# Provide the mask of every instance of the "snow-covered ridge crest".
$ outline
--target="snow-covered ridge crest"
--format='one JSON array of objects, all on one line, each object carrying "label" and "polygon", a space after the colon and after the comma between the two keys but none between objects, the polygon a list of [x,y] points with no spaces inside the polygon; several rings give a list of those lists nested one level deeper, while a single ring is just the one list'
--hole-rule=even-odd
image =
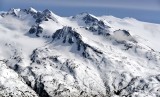
[{"label": "snow-covered ridge crest", "polygon": [[0,96],[27,97],[25,96],[34,97],[116,97],[156,97],[160,96],[160,50],[160,46],[158,43],[160,35],[160,25],[142,22],[131,18],[120,19],[112,16],[97,17],[88,13],[83,13],[70,17],[61,17],[53,13],[51,10],[47,9],[43,11],[39,11],[33,8],[23,9],[15,9],[13,8],[7,12],[0,13],[0,86]]},{"label": "snow-covered ridge crest", "polygon": [[54,21],[58,22],[57,18],[60,18],[58,16],[51,11],[47,9],[46,9],[43,11],[38,11],[31,7],[27,9],[23,9],[17,8],[19,9],[12,8],[6,13],[1,13],[1,16],[8,15],[12,15],[17,17],[22,18],[24,15],[29,14],[32,16],[33,16],[33,18],[37,19],[37,23],[44,21],[42,20],[46,20],[48,19],[46,18],[51,19]]},{"label": "snow-covered ridge crest", "polygon": [[57,40],[62,42],[60,43],[67,43],[73,45],[73,49],[77,49],[75,50],[82,52],[82,54],[85,58],[86,57],[90,54],[86,52],[87,48],[89,48],[95,52],[95,53],[102,54],[102,52],[91,46],[83,41],[82,37],[76,30],[71,27],[66,27],[66,26],[62,28],[63,29],[58,30],[54,33],[52,37],[54,42],[55,41]]}]

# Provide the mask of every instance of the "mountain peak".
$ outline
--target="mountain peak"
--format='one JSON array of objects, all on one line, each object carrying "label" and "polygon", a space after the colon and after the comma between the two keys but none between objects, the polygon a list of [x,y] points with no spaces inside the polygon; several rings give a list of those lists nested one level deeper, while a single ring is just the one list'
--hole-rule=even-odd
[{"label": "mountain peak", "polygon": [[8,14],[13,14],[11,15],[17,16],[21,9],[17,8],[18,9],[12,8],[8,11],[7,15]]},{"label": "mountain peak", "polygon": [[46,8],[43,12],[43,13],[48,14],[54,13],[51,11],[52,10],[47,9]]},{"label": "mountain peak", "polygon": [[81,38],[81,37],[72,27],[64,26],[63,28],[58,30],[54,33],[52,37],[54,39],[52,40],[57,40],[62,39],[63,43],[66,43],[67,42],[71,44],[75,42],[80,40]]},{"label": "mountain peak", "polygon": [[83,12],[78,14],[77,15],[72,17],[74,19],[83,19],[85,17],[92,17],[96,18],[97,17],[87,12]]},{"label": "mountain peak", "polygon": [[46,9],[43,11],[43,14],[51,19],[55,19],[59,17],[60,16],[58,16],[51,11],[52,10]]},{"label": "mountain peak", "polygon": [[91,14],[88,13],[88,12],[83,12],[77,15],[78,16],[84,17]]},{"label": "mountain peak", "polygon": [[28,11],[33,13],[37,13],[37,10],[31,7],[28,9]]}]

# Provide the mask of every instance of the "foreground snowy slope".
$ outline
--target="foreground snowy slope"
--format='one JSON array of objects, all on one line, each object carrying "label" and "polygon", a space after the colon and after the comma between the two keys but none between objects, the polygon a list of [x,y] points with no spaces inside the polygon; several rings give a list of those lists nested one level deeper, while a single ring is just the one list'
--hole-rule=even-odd
[{"label": "foreground snowy slope", "polygon": [[23,97],[30,96],[37,97],[35,96],[44,97],[96,97],[148,97],[156,97],[160,96],[160,46],[159,41],[160,33],[160,25],[142,22],[131,18],[127,18],[121,19],[110,16],[103,16],[99,17],[86,13],[82,13],[75,16],[67,17],[60,17],[47,9],[43,11],[37,11],[32,8],[27,9],[12,9],[7,12],[1,13],[0,18],[0,67],[1,65],[0,74],[0,95],[4,96]]}]

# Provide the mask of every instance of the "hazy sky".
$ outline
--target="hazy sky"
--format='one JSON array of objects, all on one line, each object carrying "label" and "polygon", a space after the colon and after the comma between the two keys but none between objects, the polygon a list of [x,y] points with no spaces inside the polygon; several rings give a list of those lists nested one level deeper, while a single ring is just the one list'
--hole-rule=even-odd
[{"label": "hazy sky", "polygon": [[111,15],[122,18],[125,17],[131,17],[144,21],[160,23],[160,0],[0,0],[0,10],[3,11],[9,10],[11,8],[26,8],[33,7],[38,10],[50,9],[51,10],[55,13],[62,16],[68,16],[75,15],[82,12],[88,12],[95,15]]}]

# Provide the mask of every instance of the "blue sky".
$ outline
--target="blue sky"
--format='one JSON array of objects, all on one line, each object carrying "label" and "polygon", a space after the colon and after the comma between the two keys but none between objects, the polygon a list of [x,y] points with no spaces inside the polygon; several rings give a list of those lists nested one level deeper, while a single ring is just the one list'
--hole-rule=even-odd
[{"label": "blue sky", "polygon": [[88,12],[92,14],[100,16],[103,15],[111,15],[122,18],[127,17],[132,17],[142,21],[151,22],[160,23],[160,0],[0,0],[0,10],[3,11],[9,10],[11,8],[26,8],[33,7],[38,10],[50,9],[51,10],[55,13],[61,16],[68,16],[75,15],[82,12]]}]

